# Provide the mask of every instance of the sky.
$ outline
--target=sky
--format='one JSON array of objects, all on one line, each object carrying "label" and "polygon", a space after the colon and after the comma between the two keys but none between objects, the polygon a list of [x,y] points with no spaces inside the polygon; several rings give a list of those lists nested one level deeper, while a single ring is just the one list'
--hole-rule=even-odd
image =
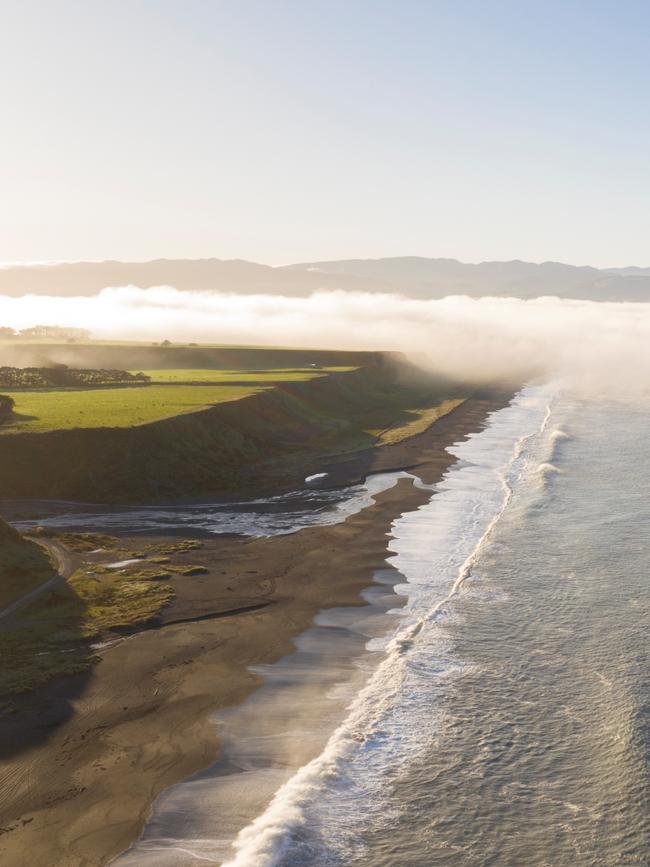
[{"label": "sky", "polygon": [[553,260],[601,266],[650,265],[650,111],[649,4],[632,0],[545,0],[482,0],[0,0],[0,261],[219,257],[248,259],[272,264],[340,258],[417,255],[476,261],[504,259]]}]

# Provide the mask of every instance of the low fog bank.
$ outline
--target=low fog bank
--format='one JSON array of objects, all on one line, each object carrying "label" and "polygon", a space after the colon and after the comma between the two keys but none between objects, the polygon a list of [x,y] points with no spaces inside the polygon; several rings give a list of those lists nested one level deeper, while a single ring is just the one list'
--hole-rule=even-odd
[{"label": "low fog bank", "polygon": [[397,350],[427,358],[429,366],[447,376],[483,382],[540,375],[569,378],[587,388],[644,389],[650,386],[650,304],[577,301],[548,297],[529,300],[489,297],[477,299],[457,295],[437,300],[416,300],[395,295],[323,291],[304,298],[263,295],[244,296],[205,292],[181,292],[169,286],[146,289],[131,286],[105,289],[93,297],[64,298],[25,296],[16,299],[0,295],[0,323],[19,329],[38,324],[75,326],[90,329],[96,337],[150,341],[179,341],[328,348]]}]

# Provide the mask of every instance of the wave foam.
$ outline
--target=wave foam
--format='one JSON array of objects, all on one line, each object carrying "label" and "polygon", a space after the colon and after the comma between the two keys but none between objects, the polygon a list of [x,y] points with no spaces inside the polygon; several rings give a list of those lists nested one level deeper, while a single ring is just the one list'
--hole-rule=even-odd
[{"label": "wave foam", "polygon": [[537,470],[538,474],[544,479],[548,478],[550,476],[556,475],[562,472],[558,467],[553,464],[549,462],[543,462],[538,465]]},{"label": "wave foam", "polygon": [[436,624],[465,584],[513,497],[516,484],[526,472],[528,447],[533,439],[545,431],[551,412],[544,389],[526,389],[509,407],[493,414],[491,426],[453,449],[458,456],[469,459],[451,469],[428,504],[394,522],[391,562],[409,581],[395,589],[409,598],[396,632],[385,646],[385,657],[350,707],[348,717],[330,738],[322,753],[303,767],[278,790],[265,811],[240,832],[233,845],[236,855],[222,867],[273,867],[291,852],[293,863],[301,863],[300,852],[307,857],[305,863],[314,863],[314,852],[318,850],[318,863],[338,863],[359,848],[360,809],[381,821],[387,820],[380,803],[388,780],[417,755],[423,744],[422,731],[437,724],[432,693],[447,678],[463,670],[459,660],[453,659]]}]

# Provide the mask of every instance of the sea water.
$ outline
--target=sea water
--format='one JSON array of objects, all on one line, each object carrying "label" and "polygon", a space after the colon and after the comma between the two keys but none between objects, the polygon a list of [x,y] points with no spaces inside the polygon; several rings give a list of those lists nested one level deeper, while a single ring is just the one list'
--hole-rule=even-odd
[{"label": "sea water", "polygon": [[[425,505],[394,522],[389,563],[391,574],[364,625],[335,612],[315,630],[337,629],[327,641],[310,632],[294,654],[266,671],[266,685],[246,703],[218,721],[226,733],[226,750],[215,768],[163,796],[140,843],[118,863],[195,865],[204,862],[240,867],[356,864],[364,867],[627,865],[650,863],[650,790],[648,774],[650,723],[648,524],[650,517],[649,404],[579,398],[553,385],[525,388],[506,409],[493,413],[485,430],[452,447],[458,459]],[[237,734],[255,728],[273,706],[288,719],[281,750],[274,749],[270,730],[260,733],[257,750]],[[304,666],[310,664],[327,687],[310,693]],[[290,721],[301,706],[309,708],[292,732]],[[288,745],[300,737],[307,747],[294,756]],[[287,701],[276,701],[283,687]]]}]

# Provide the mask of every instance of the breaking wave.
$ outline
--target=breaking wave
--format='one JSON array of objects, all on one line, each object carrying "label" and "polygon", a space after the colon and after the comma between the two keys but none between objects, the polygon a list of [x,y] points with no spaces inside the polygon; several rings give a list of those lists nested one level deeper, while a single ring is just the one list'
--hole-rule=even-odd
[{"label": "breaking wave", "polygon": [[236,853],[223,867],[274,867],[290,854],[292,864],[338,864],[350,861],[359,850],[358,828],[362,823],[367,831],[374,821],[385,817],[381,804],[386,784],[416,757],[426,741],[421,732],[436,725],[434,693],[463,667],[452,654],[436,626],[475,569],[481,553],[510,504],[519,481],[532,469],[531,446],[544,435],[550,416],[552,391],[548,386],[524,389],[508,407],[493,414],[488,428],[449,450],[461,460],[446,475],[429,503],[394,523],[391,562],[409,582],[395,589],[409,597],[396,630],[384,643],[384,658],[350,707],[347,718],[331,737],[321,754],[301,768],[278,790],[265,811],[240,832],[233,845]]}]

